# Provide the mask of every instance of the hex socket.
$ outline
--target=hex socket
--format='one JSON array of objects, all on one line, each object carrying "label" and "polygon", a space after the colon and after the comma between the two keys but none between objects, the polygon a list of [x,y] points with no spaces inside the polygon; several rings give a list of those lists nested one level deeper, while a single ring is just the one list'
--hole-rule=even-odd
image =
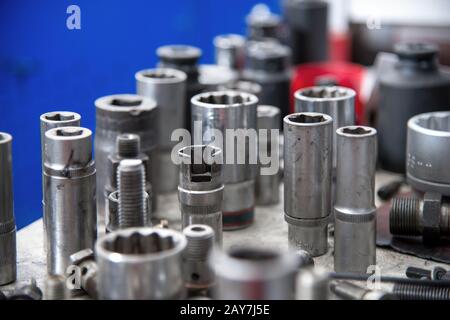
[{"label": "hex socket", "polygon": [[376,264],[376,209],[374,201],[375,193],[375,174],[377,154],[377,132],[374,128],[359,126],[348,126],[337,129],[337,148],[338,158],[336,176],[336,199],[334,208],[335,218],[334,268],[338,272],[349,272],[365,274],[368,267]]},{"label": "hex socket", "polygon": [[[95,101],[96,111],[95,156],[98,170],[97,173],[97,191],[98,219],[100,224],[104,222],[106,200],[104,190],[108,180],[108,156],[114,152],[117,136],[123,133],[131,133],[138,134],[141,139],[141,150],[149,157],[149,175],[147,175],[148,183],[155,187],[154,171],[155,155],[157,143],[157,115],[158,109],[156,104],[152,99],[132,94],[119,94],[99,98]],[[152,195],[152,205],[156,206],[155,196],[155,192]]]},{"label": "hex socket", "polygon": [[158,150],[156,154],[157,159],[155,165],[158,169],[154,171],[156,182],[153,184],[158,187],[155,191],[161,193],[176,191],[178,180],[178,167],[171,160],[171,151],[177,142],[171,140],[171,135],[174,130],[185,127],[186,99],[186,81],[187,77],[185,73],[179,70],[164,68],[157,68],[144,70],[137,72],[135,76],[137,85],[137,94],[150,98],[155,101],[158,107],[157,124],[158,128],[157,133],[157,138]]},{"label": "hex socket", "polygon": [[353,125],[355,124],[355,108],[354,108],[356,92],[349,88],[337,86],[315,86],[298,90],[294,93],[295,105],[295,112],[317,112],[326,114],[332,117],[333,121],[333,169],[335,169],[337,156],[336,147],[336,130],[341,127]]},{"label": "hex socket", "polygon": [[284,117],[284,133],[285,137],[284,148],[284,203],[285,219],[289,226],[289,245],[293,248],[307,250],[313,257],[327,253],[327,224],[331,209],[332,145],[332,132],[333,120],[329,115],[318,113],[295,113]]},{"label": "hex socket", "polygon": [[16,229],[14,213],[13,194],[12,150],[12,136],[6,133],[0,132],[0,285],[4,285],[15,281],[17,276],[17,271],[16,266],[17,262],[16,237]]},{"label": "hex socket", "polygon": [[186,247],[187,242],[185,236],[175,230],[156,228],[129,228],[110,233],[98,240],[95,247],[98,270],[98,289],[99,299],[116,300],[178,299],[184,297],[184,288],[182,264],[182,255]]},{"label": "hex socket", "polygon": [[224,300],[286,300],[295,298],[295,277],[297,272],[298,260],[294,254],[286,253],[271,249],[242,247],[230,249],[226,252],[219,250],[214,250],[210,258],[210,263],[214,268],[216,275],[216,285],[212,292],[215,299]]},{"label": "hex socket", "polygon": [[195,145],[180,149],[178,153],[181,160],[180,167],[180,180],[178,188],[178,197],[180,204],[182,225],[183,229],[190,225],[195,224],[207,225],[214,230],[216,243],[221,246],[222,242],[222,208],[223,192],[224,188],[222,174],[222,152],[219,148],[203,145]]},{"label": "hex socket", "polygon": [[[192,123],[194,135],[194,141],[200,141],[204,144],[215,146],[223,150],[223,175],[225,187],[224,191],[223,214],[223,229],[233,229],[247,227],[253,222],[254,212],[254,179],[256,175],[257,161],[257,108],[258,98],[251,94],[235,91],[217,91],[196,95],[191,99],[192,107]],[[236,142],[229,145],[226,140]],[[201,137],[196,136],[200,133]]]},{"label": "hex socket", "polygon": [[44,221],[46,236],[47,268],[48,273],[64,275],[70,263],[70,255],[83,249],[93,248],[97,236],[96,197],[96,174],[95,163],[92,156],[92,134],[90,130],[82,127],[62,127],[49,130],[45,133],[44,166]]},{"label": "hex socket", "polygon": [[213,41],[215,49],[215,60],[217,65],[225,67],[232,70],[242,70],[244,64],[245,54],[245,39],[243,36],[236,34],[223,34],[215,37]]}]

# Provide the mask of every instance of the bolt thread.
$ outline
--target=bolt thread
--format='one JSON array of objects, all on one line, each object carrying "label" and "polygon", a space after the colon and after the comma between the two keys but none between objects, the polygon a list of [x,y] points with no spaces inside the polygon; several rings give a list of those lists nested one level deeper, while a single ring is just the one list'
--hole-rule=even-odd
[{"label": "bolt thread", "polygon": [[118,155],[121,157],[126,158],[133,158],[138,156],[140,152],[140,139],[139,135],[133,134],[122,134],[117,137],[116,146]]},{"label": "bolt thread", "polygon": [[420,200],[415,198],[394,198],[393,200],[389,218],[390,222],[390,230],[391,234],[395,235],[416,236],[421,235],[420,228]]},{"label": "bolt thread", "polygon": [[393,293],[401,300],[450,300],[450,288],[448,287],[429,286],[412,284],[396,283],[393,288]]},{"label": "bolt thread", "polygon": [[145,218],[147,208],[145,186],[145,170],[141,160],[126,160],[122,160],[118,168],[117,175],[119,196],[118,227],[120,229],[144,226],[147,219]]},{"label": "bolt thread", "polygon": [[206,226],[202,225],[204,231],[200,232],[195,232],[195,227],[189,226],[183,232],[187,239],[186,256],[187,260],[203,261],[207,260],[208,255],[214,244],[214,231],[210,228],[206,228]]}]

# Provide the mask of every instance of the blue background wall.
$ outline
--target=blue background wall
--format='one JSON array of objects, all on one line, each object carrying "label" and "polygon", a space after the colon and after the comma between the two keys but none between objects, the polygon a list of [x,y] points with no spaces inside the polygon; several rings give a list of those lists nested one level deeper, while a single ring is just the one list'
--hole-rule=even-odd
[{"label": "blue background wall", "polygon": [[[172,0],[168,1],[154,0],[133,0],[123,1],[101,0],[33,0],[0,0],[0,131],[11,133],[14,139],[13,150],[15,211],[18,228],[22,227],[42,216],[39,126],[39,116],[45,112],[57,110],[71,110],[82,114],[82,125],[91,129],[95,129],[95,109],[93,103],[96,98],[105,95],[135,91],[134,73],[138,70],[154,66],[157,62],[155,50],[160,45],[177,43],[190,44],[200,47],[205,52],[201,62],[213,63],[212,37],[221,33],[245,33],[245,17],[255,3],[265,2],[275,12],[279,13],[279,0],[262,1],[254,0]],[[67,30],[66,25],[66,9],[71,3],[81,7],[81,30]]]}]

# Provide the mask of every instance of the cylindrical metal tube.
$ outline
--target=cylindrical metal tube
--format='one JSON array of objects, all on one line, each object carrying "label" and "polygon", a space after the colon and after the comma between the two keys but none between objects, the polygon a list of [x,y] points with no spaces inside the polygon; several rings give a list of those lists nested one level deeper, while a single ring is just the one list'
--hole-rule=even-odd
[{"label": "cylindrical metal tube", "polygon": [[182,230],[187,240],[187,246],[183,256],[183,261],[185,285],[188,290],[195,296],[198,291],[209,290],[214,283],[214,273],[208,262],[209,255],[214,245],[214,231],[210,226],[199,224],[192,224]]},{"label": "cylindrical metal tube", "polygon": [[297,278],[297,300],[329,300],[329,283],[330,279],[327,272],[323,268],[316,268],[301,270]]},{"label": "cylindrical metal tube", "polygon": [[44,168],[44,221],[46,234],[47,270],[49,274],[65,274],[67,268],[70,264],[70,255],[83,249],[93,248],[97,236],[96,195],[96,174],[95,163],[92,156],[92,134],[89,129],[78,127],[63,127],[49,130],[45,133]]},{"label": "cylindrical metal tube", "polygon": [[[255,82],[261,85],[262,89],[260,97],[260,104],[272,105],[280,108],[282,117],[286,116],[289,112],[289,107],[290,101],[289,97],[290,85],[290,66],[291,51],[288,47],[273,41],[265,41],[261,42],[253,41],[248,44],[246,52],[246,65],[242,75],[243,79]],[[280,126],[282,125],[280,119]]]},{"label": "cylindrical metal tube", "polygon": [[224,187],[222,177],[222,151],[216,147],[201,145],[196,145],[183,148],[178,152],[181,160],[180,169],[180,181],[178,189],[178,195],[182,216],[182,227],[184,228],[193,224],[200,224],[209,226],[214,230],[216,243],[222,245],[222,204]]},{"label": "cylindrical metal tube", "polygon": [[117,300],[177,299],[184,297],[184,289],[182,265],[182,255],[187,243],[185,236],[175,230],[156,228],[130,228],[111,232],[96,242],[96,257],[98,269],[97,275],[99,299]]},{"label": "cylindrical metal tube", "polygon": [[243,67],[244,63],[245,55],[245,39],[243,36],[236,34],[223,34],[215,37],[213,41],[215,49],[215,60],[217,65],[225,67],[229,69],[237,71],[241,71]]},{"label": "cylindrical metal tube", "polygon": [[44,294],[44,300],[65,300],[69,297],[69,293],[66,284],[66,278],[61,275],[50,275],[45,279]]},{"label": "cylindrical metal tube", "polygon": [[158,107],[158,124],[157,138],[158,150],[156,154],[155,186],[158,188],[153,191],[160,193],[175,191],[178,183],[178,168],[171,160],[171,151],[177,142],[171,140],[171,135],[174,130],[185,127],[186,81],[187,77],[185,73],[180,70],[161,68],[138,71],[135,76],[137,83],[137,94],[153,99],[156,103]]},{"label": "cylindrical metal tube", "polygon": [[450,112],[433,112],[418,115],[411,118],[408,122],[406,165],[407,169],[407,180],[410,185],[423,192],[437,192],[450,197],[450,174],[448,167],[450,156]]},{"label": "cylindrical metal tube", "polygon": [[247,30],[247,35],[250,40],[261,40],[272,39],[281,40],[281,20],[280,16],[272,13],[268,7],[264,4],[256,4],[252,9],[250,13],[246,18]]},{"label": "cylindrical metal tube", "polygon": [[332,145],[332,133],[333,120],[329,115],[318,113],[294,113],[284,118],[284,135],[285,139],[284,146],[284,203],[285,219],[289,226],[288,232],[289,246],[308,251],[311,255],[316,256],[326,254],[328,247],[327,224],[331,209]]},{"label": "cylindrical metal tube", "polygon": [[300,89],[296,91],[294,95],[295,101],[295,112],[317,112],[326,114],[331,116],[333,120],[333,168],[335,171],[337,154],[336,149],[336,130],[341,127],[353,125],[355,124],[355,91],[349,88],[336,86],[317,86]]},{"label": "cylindrical metal tube", "polygon": [[14,213],[13,196],[13,184],[12,161],[12,136],[6,133],[0,132],[0,285],[4,285],[15,281],[17,273],[16,264],[17,264],[16,249],[16,229]]},{"label": "cylindrical metal tube", "polygon": [[337,146],[336,199],[334,209],[335,216],[334,267],[336,272],[368,273],[368,267],[376,264],[376,208],[374,203],[375,191],[375,175],[377,155],[377,132],[374,128],[359,126],[348,126],[337,129]]},{"label": "cylindrical metal tube", "polygon": [[262,87],[258,84],[254,82],[241,80],[238,80],[218,87],[219,92],[220,91],[229,91],[227,90],[244,92],[255,95],[259,99],[260,96],[262,91]]},{"label": "cylindrical metal tube", "polygon": [[[250,94],[234,91],[216,91],[197,95],[192,98],[192,117],[194,132],[194,139],[200,140],[204,143],[216,146],[223,150],[224,166],[223,164],[224,191],[223,214],[223,229],[229,230],[247,227],[253,222],[254,214],[254,179],[256,175],[257,153],[257,135],[256,130],[258,97]],[[201,131],[205,132],[201,138],[196,137]]]},{"label": "cylindrical metal tube", "polygon": [[[279,142],[277,138],[279,138],[280,122],[280,109],[274,106],[260,105],[257,109],[257,123],[259,134],[259,165],[260,169],[257,173],[257,176],[255,182],[255,189],[256,205],[273,205],[279,203],[279,188],[280,180],[279,167],[277,164],[273,174],[262,174],[261,170],[275,164],[271,163],[262,163],[262,154],[266,159],[269,154],[271,158],[279,159]],[[272,137],[271,130],[277,130],[277,134]],[[265,134],[261,133],[264,129]]]},{"label": "cylindrical metal tube", "polygon": [[[137,95],[129,94],[118,94],[99,98],[95,101],[96,111],[95,157],[98,169],[97,176],[97,194],[98,216],[99,224],[104,223],[106,198],[103,193],[107,182],[108,172],[108,156],[114,152],[117,136],[123,133],[131,133],[138,134],[141,139],[141,149],[148,157],[150,170],[148,178],[151,185],[155,188],[154,182],[155,158],[155,154],[157,143],[157,104],[151,99]],[[156,209],[155,193],[153,191],[152,198],[153,209]]]},{"label": "cylindrical metal tube", "polygon": [[298,261],[295,255],[287,252],[283,253],[278,250],[257,248],[242,247],[244,248],[235,248],[225,252],[218,250],[214,250],[211,256],[210,261],[216,274],[216,285],[214,289],[214,298],[221,300],[286,300],[295,298],[295,278],[297,273]]},{"label": "cylindrical metal tube", "polygon": [[199,66],[199,77],[198,79],[201,91],[202,92],[206,92],[217,91],[219,87],[235,82],[238,78],[238,73],[230,69],[225,67],[211,64],[203,64]]}]

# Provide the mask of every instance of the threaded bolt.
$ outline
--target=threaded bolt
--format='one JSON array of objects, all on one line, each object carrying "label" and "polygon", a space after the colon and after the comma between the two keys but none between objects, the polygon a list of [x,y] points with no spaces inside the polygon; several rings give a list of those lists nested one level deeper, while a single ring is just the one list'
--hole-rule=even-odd
[{"label": "threaded bolt", "polygon": [[190,260],[204,261],[207,260],[208,255],[214,244],[214,232],[212,228],[206,225],[194,224],[186,227],[183,231],[183,233],[187,238],[186,257]]},{"label": "threaded bolt", "polygon": [[145,169],[141,160],[135,159],[125,159],[120,162],[117,172],[117,176],[119,197],[118,224],[119,229],[144,226],[146,222],[146,211],[147,207],[146,203],[145,180]]},{"label": "threaded bolt", "polygon": [[392,204],[390,212],[390,230],[391,234],[396,235],[417,236],[421,236],[420,225],[420,213],[421,209],[420,200],[416,198],[410,198],[404,197],[402,198],[394,198]]},{"label": "threaded bolt", "polygon": [[116,146],[117,152],[120,157],[127,158],[134,158],[138,156],[140,152],[141,147],[140,146],[140,136],[135,134],[122,134],[117,137],[116,144]]},{"label": "threaded bolt", "polygon": [[450,287],[444,287],[424,285],[398,283],[397,283],[393,286],[393,293],[401,300],[450,300]]}]

